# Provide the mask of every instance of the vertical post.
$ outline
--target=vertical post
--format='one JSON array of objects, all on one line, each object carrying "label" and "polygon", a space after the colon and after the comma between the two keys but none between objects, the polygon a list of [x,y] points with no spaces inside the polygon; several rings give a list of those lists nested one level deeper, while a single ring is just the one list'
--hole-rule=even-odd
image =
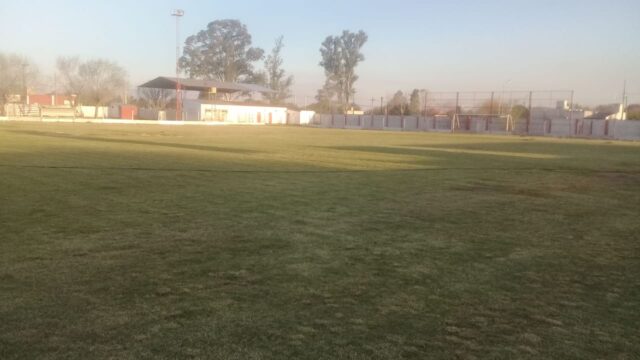
[{"label": "vertical post", "polygon": [[386,128],[388,125],[388,103],[385,107],[384,104],[384,99],[385,98],[381,97],[381,106],[384,106],[385,112],[385,116],[383,122],[383,128]]},{"label": "vertical post", "polygon": [[182,120],[182,99],[180,77],[180,69],[179,65],[180,51],[180,43],[179,22],[180,18],[184,16],[184,11],[180,9],[176,9],[172,14],[176,19],[176,120]]},{"label": "vertical post", "polygon": [[[427,123],[427,107],[428,91],[426,90],[424,90],[424,101],[423,108],[424,108],[423,112],[425,127],[426,129]],[[420,130],[420,119],[418,116],[417,125],[417,130]]]},{"label": "vertical post", "polygon": [[[570,123],[573,124],[573,120],[574,104],[574,92],[572,89],[571,93],[570,102],[570,107],[569,112],[570,110],[569,119]],[[575,135],[578,135],[578,125],[576,120],[575,129]]]},{"label": "vertical post", "polygon": [[494,101],[495,93],[493,92],[491,92],[491,97],[490,104],[489,115],[486,120],[485,125],[485,130],[487,133],[490,129],[490,125],[491,117],[493,116],[494,106]]},{"label": "vertical post", "polygon": [[533,93],[531,90],[529,93],[528,113],[528,114],[526,126],[526,134],[529,135],[530,133],[530,127],[532,119],[532,99]]}]

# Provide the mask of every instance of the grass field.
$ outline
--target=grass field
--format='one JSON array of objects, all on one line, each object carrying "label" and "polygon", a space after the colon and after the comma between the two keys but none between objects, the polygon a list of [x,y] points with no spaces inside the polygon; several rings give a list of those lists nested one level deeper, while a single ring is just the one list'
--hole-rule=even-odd
[{"label": "grass field", "polygon": [[0,359],[131,359],[135,358],[288,359],[322,359],[475,358],[640,359],[640,144],[591,141],[262,127],[170,127],[0,123]]}]

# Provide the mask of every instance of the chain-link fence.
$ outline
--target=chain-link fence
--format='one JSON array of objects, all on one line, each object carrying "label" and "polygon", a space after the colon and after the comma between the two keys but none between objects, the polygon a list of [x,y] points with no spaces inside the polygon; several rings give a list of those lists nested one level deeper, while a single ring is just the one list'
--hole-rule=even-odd
[{"label": "chain-link fence", "polygon": [[626,139],[640,139],[640,122],[628,122],[616,121],[615,114],[599,118],[591,111],[587,111],[575,103],[574,92],[570,90],[547,90],[543,91],[444,92],[419,91],[408,98],[398,94],[388,101],[383,97],[376,103],[374,98],[367,104],[359,103],[352,104],[346,112],[337,106],[332,106],[331,110],[314,118],[314,125],[325,127],[386,130],[484,133],[592,137],[608,137]]}]

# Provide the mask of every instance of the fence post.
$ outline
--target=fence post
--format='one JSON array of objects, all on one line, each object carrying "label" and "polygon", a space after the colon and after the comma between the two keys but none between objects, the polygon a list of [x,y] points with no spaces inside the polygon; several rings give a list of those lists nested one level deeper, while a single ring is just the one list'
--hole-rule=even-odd
[{"label": "fence post", "polygon": [[490,108],[489,115],[486,120],[485,123],[485,131],[488,132],[489,132],[490,128],[490,124],[491,118],[493,115],[494,107],[493,109],[494,104],[495,94],[494,92],[491,92]]},{"label": "fence post", "polygon": [[385,113],[384,128],[387,128],[389,124],[389,120],[388,103],[385,107]]},{"label": "fence post", "polygon": [[424,115],[425,131],[427,128],[428,107],[427,105],[428,99],[428,91],[425,90],[424,99]]}]

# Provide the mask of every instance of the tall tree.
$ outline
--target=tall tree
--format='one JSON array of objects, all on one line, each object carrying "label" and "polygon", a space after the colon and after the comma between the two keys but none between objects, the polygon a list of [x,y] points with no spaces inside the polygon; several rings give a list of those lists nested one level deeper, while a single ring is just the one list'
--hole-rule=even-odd
[{"label": "tall tree", "polygon": [[252,38],[246,26],[237,20],[217,20],[208,24],[207,28],[187,38],[185,44],[182,56],[179,63],[182,70],[186,72],[190,78],[208,79],[229,82],[247,82],[253,80],[255,76],[253,63],[262,59],[264,55],[264,50],[252,46]]},{"label": "tall tree", "polygon": [[76,57],[70,58],[60,58],[57,62],[57,66],[63,86],[68,94],[77,94],[79,102],[88,105],[102,106],[106,105],[120,97],[126,91],[127,81],[127,76],[126,72],[122,67],[115,63],[107,60],[99,59],[83,61]]},{"label": "tall tree", "polygon": [[290,96],[291,98],[291,87],[293,83],[293,76],[286,76],[286,71],[282,68],[283,62],[281,53],[284,46],[284,37],[282,36],[276,39],[275,45],[270,55],[267,56],[265,63],[265,83],[274,93],[266,93],[265,96],[272,105],[283,105]]},{"label": "tall tree", "polygon": [[421,111],[421,105],[420,92],[418,89],[414,89],[411,94],[410,96],[409,105],[409,114],[412,115],[420,115]]},{"label": "tall tree", "polygon": [[406,97],[402,91],[397,91],[394,95],[392,99],[388,103],[388,111],[390,115],[405,115],[409,104]]},{"label": "tall tree", "polygon": [[61,84],[63,91],[68,95],[78,95],[82,90],[82,84],[78,73],[78,69],[80,65],[80,57],[59,57],[56,61],[57,75],[57,81]]},{"label": "tall tree", "polygon": [[28,58],[13,54],[6,54],[0,53],[0,106],[5,103],[7,96],[12,95],[23,95],[28,89],[33,87],[39,78],[39,72],[37,66],[31,62]]},{"label": "tall tree", "polygon": [[328,36],[322,44],[320,51],[322,58],[320,65],[325,69],[326,80],[323,89],[323,94],[332,100],[335,96],[345,112],[350,108],[355,91],[354,84],[358,79],[355,70],[360,62],[364,61],[365,58],[361,51],[368,39],[367,35],[363,30],[356,33],[345,30],[340,36]]}]

